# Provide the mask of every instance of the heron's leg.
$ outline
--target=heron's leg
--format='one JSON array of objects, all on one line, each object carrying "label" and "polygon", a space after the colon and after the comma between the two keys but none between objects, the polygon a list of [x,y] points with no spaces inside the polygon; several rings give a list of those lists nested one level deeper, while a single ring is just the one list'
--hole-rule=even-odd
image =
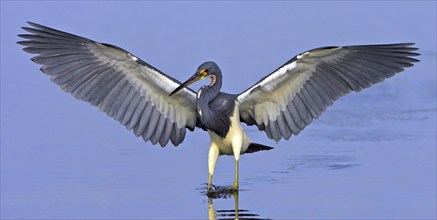
[{"label": "heron's leg", "polygon": [[234,190],[238,190],[239,186],[238,173],[238,164],[239,160],[237,158],[235,161],[235,180],[233,186],[233,188]]},{"label": "heron's leg", "polygon": [[212,142],[209,150],[208,161],[208,169],[209,173],[208,178],[208,184],[207,191],[210,191],[211,186],[212,182],[212,178],[214,173],[216,163],[218,159],[219,153],[219,149],[216,144],[213,143]]},{"label": "heron's leg", "polygon": [[236,190],[238,190],[239,186],[238,173],[238,164],[240,157],[241,147],[242,143],[240,139],[237,138],[232,144],[235,161],[235,180],[233,185],[233,189]]}]

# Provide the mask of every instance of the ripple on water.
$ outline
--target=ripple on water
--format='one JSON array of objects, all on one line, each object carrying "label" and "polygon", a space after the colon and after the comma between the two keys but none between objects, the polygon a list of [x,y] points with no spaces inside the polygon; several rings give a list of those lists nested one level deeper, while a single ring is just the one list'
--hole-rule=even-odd
[{"label": "ripple on water", "polygon": [[319,169],[326,169],[337,170],[351,168],[356,167],[361,165],[357,163],[353,163],[354,158],[350,156],[338,155],[303,155],[299,156],[295,156],[288,159],[284,162],[287,166],[287,170],[296,170]]}]

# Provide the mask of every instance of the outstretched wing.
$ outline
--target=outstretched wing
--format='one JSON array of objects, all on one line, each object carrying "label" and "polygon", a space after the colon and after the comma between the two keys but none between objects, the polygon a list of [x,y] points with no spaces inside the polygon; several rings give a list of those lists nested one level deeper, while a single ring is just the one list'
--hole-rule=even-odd
[{"label": "outstretched wing", "polygon": [[322,112],[337,99],[353,91],[358,92],[390,77],[419,61],[410,57],[420,55],[413,52],[418,49],[413,47],[411,42],[401,44],[375,45],[318,48],[303,53],[295,57],[247,90],[238,96],[240,104],[240,120],[250,125],[255,125],[266,132],[269,138],[278,141],[282,138],[289,139],[292,134],[296,135],[315,119],[319,117]]},{"label": "outstretched wing", "polygon": [[186,89],[170,97],[169,93],[179,86],[180,82],[168,76],[126,51],[118,47],[93,41],[85,38],[60,31],[37,24],[28,22],[34,28],[24,27],[22,28],[31,34],[22,34],[17,36],[28,40],[18,42],[18,44],[25,46],[24,51],[38,55],[32,58],[34,62],[42,65],[41,71],[50,76],[51,80],[65,91],[72,94],[76,98],[90,103],[131,130],[131,128],[136,136],[141,136],[146,141],[150,140],[154,144],[159,142],[161,146],[165,146],[170,140],[176,146],[184,140],[186,129],[194,130],[196,123],[196,95],[193,91]]}]

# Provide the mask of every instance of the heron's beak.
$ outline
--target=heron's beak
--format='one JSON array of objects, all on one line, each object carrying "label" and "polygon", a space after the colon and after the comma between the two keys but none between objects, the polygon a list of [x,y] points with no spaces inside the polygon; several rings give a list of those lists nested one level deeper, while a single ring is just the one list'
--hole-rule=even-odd
[{"label": "heron's beak", "polygon": [[195,82],[196,82],[204,78],[205,77],[200,74],[199,75],[196,71],[196,74],[195,74],[186,81],[183,83],[172,92],[168,95],[171,96],[179,91],[184,88]]}]

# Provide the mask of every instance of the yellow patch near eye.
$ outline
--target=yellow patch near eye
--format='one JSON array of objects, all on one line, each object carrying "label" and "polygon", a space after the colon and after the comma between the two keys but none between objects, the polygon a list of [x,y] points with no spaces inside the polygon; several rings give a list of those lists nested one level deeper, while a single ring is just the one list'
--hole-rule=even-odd
[{"label": "yellow patch near eye", "polygon": [[207,76],[207,71],[208,73],[207,69],[203,69],[199,72],[202,78],[203,78]]}]

